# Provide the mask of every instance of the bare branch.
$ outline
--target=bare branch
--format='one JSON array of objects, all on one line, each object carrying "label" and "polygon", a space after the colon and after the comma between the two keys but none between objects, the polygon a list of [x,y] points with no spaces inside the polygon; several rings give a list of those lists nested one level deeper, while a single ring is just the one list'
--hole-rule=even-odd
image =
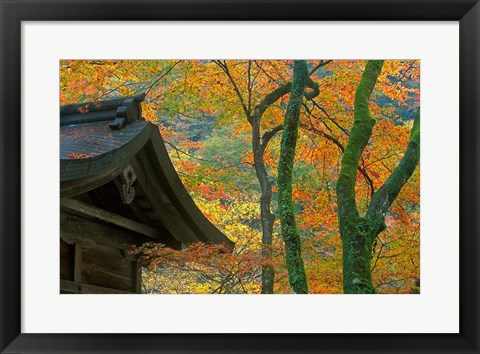
[{"label": "bare branch", "polygon": [[309,76],[313,75],[317,70],[333,61],[334,60],[327,60],[323,61],[323,60],[309,72]]},{"label": "bare branch", "polygon": [[248,110],[250,113],[251,109],[252,89],[251,72],[251,60],[248,60],[247,77],[248,82],[247,82],[248,100]]},{"label": "bare branch", "polygon": [[147,96],[150,91],[155,84],[171,72],[171,71],[175,66],[181,62],[181,60],[177,61],[166,70],[166,71],[164,70],[160,76],[154,80],[154,82],[150,85],[148,89],[145,93],[145,96]]},{"label": "bare branch", "polygon": [[[342,145],[340,141],[333,136],[312,126],[308,126],[304,124],[300,123],[300,127],[308,131],[310,131],[322,136],[331,141],[342,151],[342,154],[345,150],[345,147]],[[373,195],[375,191],[374,184],[371,178],[363,167],[359,165],[358,168],[359,172],[364,176],[366,182],[369,187],[371,196]]]},{"label": "bare branch", "polygon": [[242,95],[238,87],[236,82],[230,72],[227,64],[225,60],[222,62],[218,60],[214,60],[214,63],[218,65],[223,71],[227,76],[233,87],[240,101],[240,102],[245,114],[246,114],[247,120],[251,121],[250,111],[246,104]]},{"label": "bare branch", "polygon": [[221,167],[218,168],[228,168],[235,167],[246,163],[242,162],[236,164],[226,165],[220,163],[216,161],[200,158],[193,155],[179,148],[174,144],[168,141],[164,140],[164,143],[168,145],[177,152],[177,157],[180,159],[180,157],[178,154],[179,153],[183,154],[197,160],[212,163],[217,165]]},{"label": "bare branch", "polygon": [[316,107],[321,111],[324,113],[328,120],[329,120],[333,123],[343,132],[348,136],[350,136],[350,132],[349,132],[336,121],[332,118],[325,108],[323,107],[314,100],[312,99],[310,99],[310,103],[311,101],[314,105]]},{"label": "bare branch", "polygon": [[278,85],[280,86],[279,79],[275,79],[265,71],[261,65],[255,60],[256,61],[254,61],[257,66],[260,70],[260,71],[264,73],[266,77],[267,77],[272,81]]},{"label": "bare branch", "polygon": [[417,61],[418,60],[413,60],[411,64],[408,67],[403,73],[401,77],[399,78],[394,87],[395,88],[399,85],[408,72],[414,67],[414,65]]}]

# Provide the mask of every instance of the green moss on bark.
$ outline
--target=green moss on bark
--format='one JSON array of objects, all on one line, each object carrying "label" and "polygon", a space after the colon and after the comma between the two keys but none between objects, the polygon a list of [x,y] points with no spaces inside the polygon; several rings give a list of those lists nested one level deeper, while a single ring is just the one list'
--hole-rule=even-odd
[{"label": "green moss on bark", "polygon": [[370,266],[371,256],[371,248],[368,247],[364,234],[357,229],[353,228],[353,229],[348,230],[349,237],[342,237],[343,257],[343,277],[344,293],[351,294],[369,294],[374,293],[371,276]]},{"label": "green moss on bark", "polygon": [[306,274],[301,253],[301,243],[297,228],[293,207],[292,192],[292,174],[297,140],[300,109],[308,76],[308,67],[305,61],[302,60],[294,62],[293,78],[290,97],[286,112],[282,137],[280,156],[278,171],[278,196],[279,212],[283,239],[285,244],[286,262],[291,288],[294,293],[308,293],[308,287]]},{"label": "green moss on bark", "polygon": [[357,87],[354,105],[354,122],[349,140],[348,141],[343,155],[341,169],[337,184],[337,193],[340,224],[358,223],[358,215],[355,200],[355,185],[359,162],[362,153],[370,138],[375,121],[370,115],[368,105],[370,96],[372,92],[383,65],[383,61],[377,60],[368,61],[360,82]]},{"label": "green moss on bark", "polygon": [[355,186],[359,163],[362,153],[370,138],[375,121],[370,115],[368,104],[370,97],[382,68],[384,61],[376,60],[370,60],[367,64],[357,87],[354,105],[354,124],[343,155],[341,169],[336,188],[340,232],[342,237],[343,257],[343,284],[345,293],[374,293],[371,277],[370,265],[371,257],[371,247],[370,240],[372,236],[372,220],[360,218],[356,207],[355,194]]}]

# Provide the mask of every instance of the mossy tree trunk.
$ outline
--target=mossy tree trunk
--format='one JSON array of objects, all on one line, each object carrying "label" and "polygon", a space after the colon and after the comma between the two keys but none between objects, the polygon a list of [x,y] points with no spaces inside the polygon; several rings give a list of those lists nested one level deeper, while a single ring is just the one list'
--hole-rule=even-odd
[{"label": "mossy tree trunk", "polygon": [[[265,112],[268,108],[282,97],[290,92],[292,88],[292,82],[288,82],[277,88],[268,94],[256,105],[252,108],[252,81],[250,77],[250,69],[247,70],[247,77],[248,81],[247,86],[247,99],[244,98],[235,80],[231,74],[226,61],[217,61],[215,63],[222,69],[229,79],[237,95],[248,122],[251,126],[252,130],[252,149],[254,160],[254,167],[261,191],[260,206],[262,234],[262,255],[267,259],[271,258],[271,249],[273,238],[273,229],[275,221],[275,217],[271,210],[272,190],[272,185],[265,165],[264,156],[265,151],[269,142],[277,133],[283,129],[283,125],[277,126],[267,131],[262,134],[260,128],[262,117]],[[274,280],[275,276],[274,268],[270,265],[264,265],[262,268],[262,294],[269,294],[273,293]],[[307,85],[311,90],[305,93],[306,98],[315,98],[319,93],[319,85],[309,77],[307,79]],[[328,61],[322,65],[327,65]]]},{"label": "mossy tree trunk", "polygon": [[[248,120],[252,127],[252,148],[254,160],[254,166],[261,191],[260,210],[261,214],[262,234],[262,255],[267,259],[271,258],[271,249],[273,238],[273,229],[275,217],[271,211],[272,187],[266,168],[264,158],[264,154],[268,144],[275,134],[283,129],[283,125],[277,126],[265,132],[261,136],[260,131],[261,119],[265,111],[282,97],[292,91],[292,82],[288,82],[266,95],[258,105],[254,109]],[[269,294],[273,293],[273,289],[275,274],[273,266],[265,264],[262,268],[262,294]],[[308,76],[305,85],[311,89],[307,92],[303,92],[306,98],[315,98],[319,93],[319,85]]]},{"label": "mossy tree trunk", "polygon": [[294,293],[308,293],[308,287],[306,274],[301,253],[301,243],[297,228],[293,207],[292,192],[292,176],[298,131],[300,110],[308,76],[308,69],[306,61],[299,60],[294,62],[292,87],[284,121],[278,170],[278,202],[282,233],[285,246],[286,262],[291,288]]},{"label": "mossy tree trunk", "polygon": [[370,202],[365,217],[360,217],[356,206],[355,186],[360,157],[371,136],[375,121],[370,115],[368,104],[371,95],[383,65],[383,61],[377,60],[369,60],[366,66],[360,82],[357,87],[354,106],[354,122],[348,142],[343,155],[341,169],[336,188],[337,196],[339,226],[342,239],[343,255],[343,285],[345,293],[358,294],[375,293],[371,277],[371,251],[375,240],[379,233],[385,229],[385,217],[388,210],[402,188],[413,173],[418,163],[420,154],[420,113],[418,108],[407,148],[403,157],[399,164],[381,188],[374,193]]}]

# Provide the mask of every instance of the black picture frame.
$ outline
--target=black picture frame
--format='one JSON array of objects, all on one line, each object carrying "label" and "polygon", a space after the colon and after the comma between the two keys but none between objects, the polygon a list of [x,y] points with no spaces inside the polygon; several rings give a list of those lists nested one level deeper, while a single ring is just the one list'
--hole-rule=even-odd
[{"label": "black picture frame", "polygon": [[[203,353],[211,352],[240,353],[305,353],[479,353],[479,257],[478,227],[479,209],[479,127],[480,5],[477,0],[298,0],[223,0],[138,0],[112,1],[0,0],[1,22],[1,88],[0,151],[1,155],[0,206],[0,267],[1,284],[0,311],[0,348],[3,353]],[[366,21],[459,21],[460,25],[460,277],[460,334],[454,334],[33,334],[21,333],[21,256],[20,252],[21,214],[21,21],[95,21],[210,20],[250,20],[269,21],[276,20],[317,21],[321,20]]]}]

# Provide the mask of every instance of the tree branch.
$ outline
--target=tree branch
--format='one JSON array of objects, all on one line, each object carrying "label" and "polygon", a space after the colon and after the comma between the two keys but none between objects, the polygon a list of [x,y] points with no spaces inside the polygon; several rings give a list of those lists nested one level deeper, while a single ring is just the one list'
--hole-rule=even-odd
[{"label": "tree branch", "polygon": [[145,92],[145,96],[147,96],[150,91],[155,84],[163,78],[170,73],[170,72],[175,66],[181,62],[182,61],[178,60],[165,71],[163,71],[161,75],[157,78],[154,81],[149,87],[147,91]]},{"label": "tree branch", "polygon": [[168,145],[177,152],[177,156],[180,160],[181,159],[178,153],[180,153],[190,157],[199,161],[207,162],[210,163],[215,164],[219,166],[216,170],[227,168],[235,167],[247,163],[243,162],[227,165],[226,164],[222,164],[216,161],[200,158],[195,156],[191,154],[186,151],[179,148],[174,144],[168,141],[164,140],[164,143]]},{"label": "tree branch", "polygon": [[405,184],[413,173],[419,161],[420,155],[420,110],[419,108],[415,114],[414,124],[412,128],[410,139],[403,158],[384,184],[373,196],[367,211],[367,215],[371,216],[384,217],[387,211]]},{"label": "tree branch", "polygon": [[314,105],[316,107],[324,113],[328,120],[329,120],[333,123],[343,132],[348,136],[350,136],[350,132],[349,132],[331,117],[329,113],[327,112],[325,108],[324,108],[315,101],[316,100],[311,99],[310,100]]},{"label": "tree branch", "polygon": [[251,106],[252,92],[252,88],[253,84],[251,78],[251,60],[248,60],[247,78],[248,82],[247,83],[248,99],[248,103],[247,107],[249,112],[251,111]]},{"label": "tree branch", "polygon": [[254,111],[254,116],[256,120],[259,120],[263,114],[268,108],[268,107],[274,103],[283,96],[291,91],[292,82],[289,82],[285,84],[274,90],[265,96],[258,105],[255,106]]},{"label": "tree branch", "polygon": [[233,87],[240,101],[240,102],[249,123],[251,119],[250,112],[238,87],[228,68],[226,61],[223,61],[223,63],[219,60],[214,60],[214,63],[218,65],[227,76]]},{"label": "tree branch", "polygon": [[354,124],[343,155],[340,173],[337,183],[336,189],[340,223],[342,225],[349,225],[358,219],[358,214],[355,197],[355,186],[359,162],[363,151],[370,139],[375,121],[370,115],[368,104],[373,90],[383,65],[383,61],[377,60],[370,60],[367,63],[361,79],[356,90],[354,106]]},{"label": "tree branch", "polygon": [[279,125],[263,133],[261,140],[261,149],[262,153],[265,151],[266,147],[271,139],[280,131],[283,129],[283,125]]},{"label": "tree branch", "polygon": [[[327,133],[312,126],[308,126],[304,124],[300,123],[300,127],[308,131],[310,131],[317,134],[322,136],[331,141],[344,153],[345,149],[344,147],[338,139],[331,135]],[[372,196],[373,195],[375,191],[374,184],[371,178],[365,169],[359,165],[358,170],[364,177],[370,190],[370,195]]]},{"label": "tree branch", "polygon": [[305,91],[304,94],[305,98],[310,100],[311,99],[312,99],[320,94],[319,85],[318,83],[314,81],[308,76],[307,78],[306,87],[307,87],[313,90],[309,91]]},{"label": "tree branch", "polygon": [[273,78],[272,76],[267,73],[259,63],[256,60],[254,61],[257,66],[265,75],[267,77],[272,81],[278,85],[280,85],[279,82],[279,78],[278,80]]},{"label": "tree branch", "polygon": [[309,76],[313,75],[317,70],[333,61],[334,60],[327,60],[323,61],[323,60],[309,72]]},{"label": "tree branch", "polygon": [[401,82],[408,72],[409,71],[411,70],[416,62],[416,60],[413,60],[411,64],[409,65],[407,69],[405,69],[402,75],[395,84],[394,88],[396,88]]}]

